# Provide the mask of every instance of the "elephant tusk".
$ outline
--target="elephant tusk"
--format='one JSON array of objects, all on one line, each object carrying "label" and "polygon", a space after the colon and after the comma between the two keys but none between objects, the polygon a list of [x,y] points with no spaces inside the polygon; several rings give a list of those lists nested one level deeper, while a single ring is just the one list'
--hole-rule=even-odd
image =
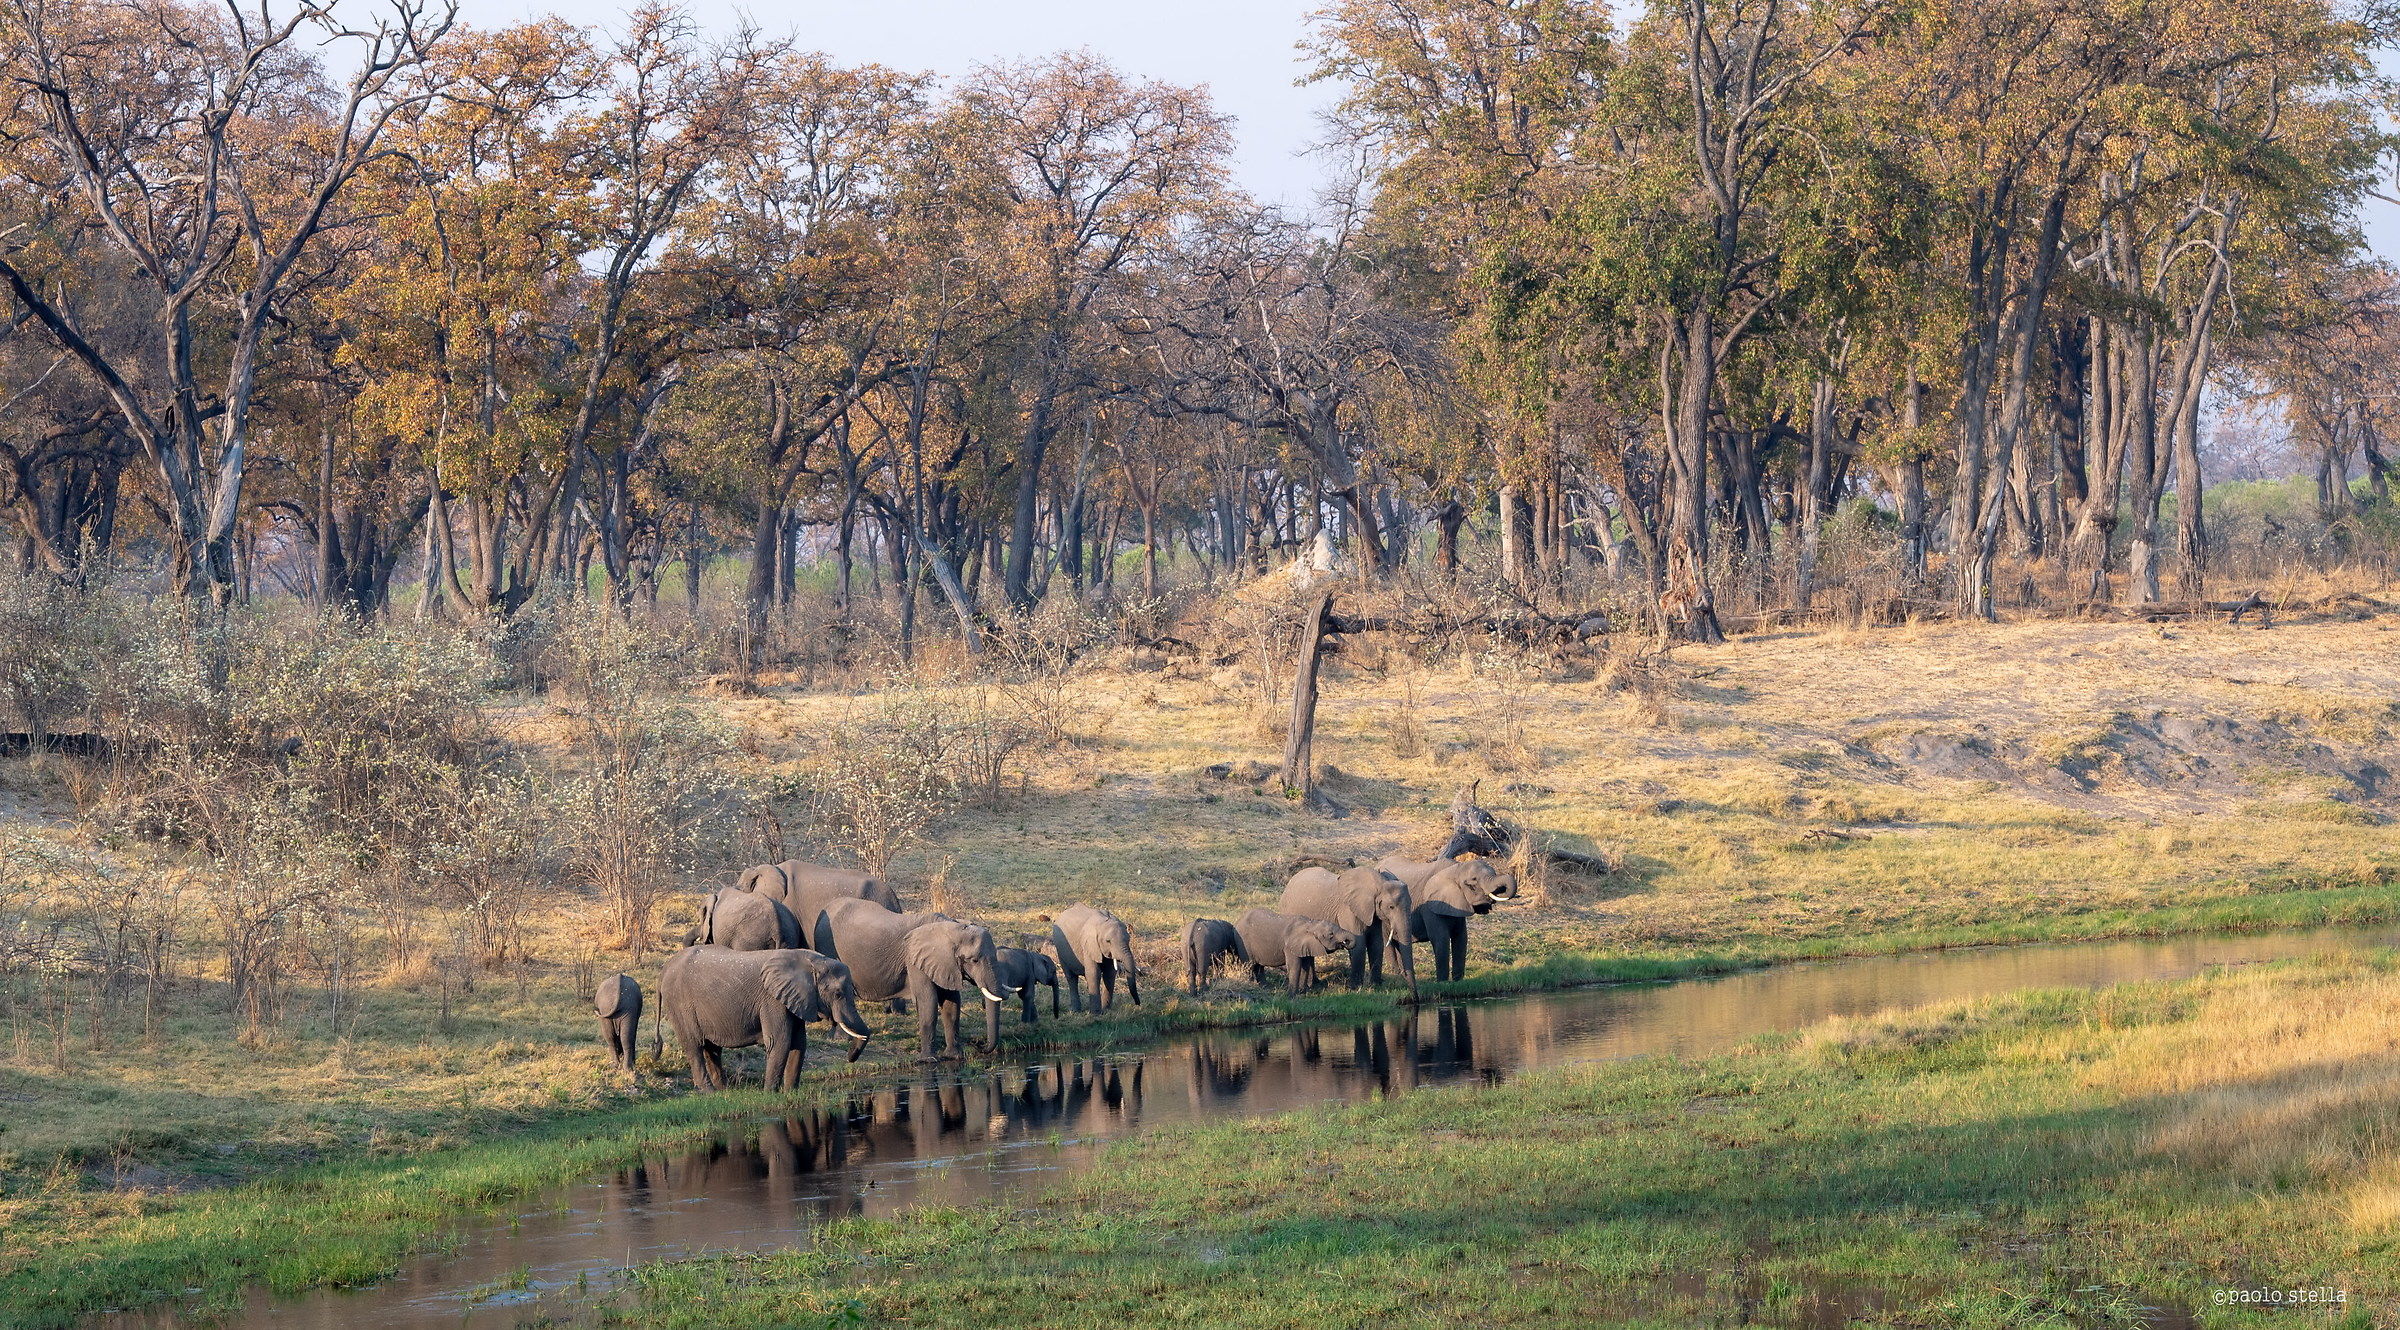
[{"label": "elephant tusk", "polygon": [[1001,995],[993,993],[989,988],[984,988],[979,984],[978,986],[982,991],[989,1002],[998,1003],[1005,1001],[1005,998]]},{"label": "elephant tusk", "polygon": [[870,1034],[850,1028],[847,1024],[837,1024],[842,1033],[863,1044],[870,1038]]}]

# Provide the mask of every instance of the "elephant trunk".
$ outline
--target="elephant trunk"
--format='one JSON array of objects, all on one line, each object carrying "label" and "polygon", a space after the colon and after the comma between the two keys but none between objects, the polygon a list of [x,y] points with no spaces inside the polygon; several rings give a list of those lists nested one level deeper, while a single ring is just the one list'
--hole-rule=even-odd
[{"label": "elephant trunk", "polygon": [[1138,980],[1138,971],[1129,950],[1121,954],[1118,964],[1125,980],[1129,998],[1137,1006],[1142,1005]]},{"label": "elephant trunk", "polygon": [[986,1050],[996,1053],[1000,1046],[1000,1017],[1001,1003],[999,999],[989,999],[984,1003],[986,1022]]},{"label": "elephant trunk", "polygon": [[833,1006],[832,1019],[837,1029],[852,1041],[847,1060],[853,1063],[862,1055],[871,1037],[866,1024],[854,1001],[843,1001]]}]

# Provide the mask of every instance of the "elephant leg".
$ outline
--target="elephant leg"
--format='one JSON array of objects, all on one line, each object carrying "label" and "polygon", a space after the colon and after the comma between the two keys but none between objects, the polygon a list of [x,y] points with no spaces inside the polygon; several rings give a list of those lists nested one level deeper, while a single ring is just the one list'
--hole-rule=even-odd
[{"label": "elephant leg", "polygon": [[1380,925],[1370,928],[1367,936],[1363,941],[1371,983],[1379,987],[1383,981],[1384,932]]},{"label": "elephant leg", "polygon": [[1363,938],[1351,947],[1349,955],[1349,982],[1352,989],[1362,988],[1366,981],[1367,959],[1367,944]]},{"label": "elephant leg", "polygon": [[963,1048],[959,1033],[963,996],[940,1000],[937,1004],[940,1010],[943,1036],[943,1056],[954,1060],[963,1059]]},{"label": "elephant leg", "polygon": [[908,981],[909,994],[915,1007],[920,1044],[919,1062],[932,1062],[938,1060],[936,1038],[939,1003],[928,983],[912,973]]},{"label": "elephant leg", "polygon": [[1450,941],[1450,973],[1448,977],[1453,981],[1463,980],[1468,937],[1466,920],[1461,920],[1456,923]]},{"label": "elephant leg", "polygon": [[1052,997],[1053,1019],[1060,1017],[1060,1000],[1059,985],[1055,981],[1049,985]]},{"label": "elephant leg", "polygon": [[1112,961],[1103,960],[1094,968],[1091,978],[1096,1009],[1099,1014],[1105,1014],[1114,997],[1114,967]]},{"label": "elephant leg", "polygon": [[1254,984],[1262,987],[1265,985],[1267,972],[1264,966],[1253,962],[1251,966],[1251,977]]},{"label": "elephant leg", "polygon": [[695,1091],[711,1090],[704,1053],[696,1039],[680,1036],[686,1052]]},{"label": "elephant leg", "polygon": [[1034,996],[1031,991],[1031,985],[1029,984],[1019,991],[1021,1010],[1021,1023],[1030,1025],[1036,1023],[1036,1014]]},{"label": "elephant leg", "polygon": [[1287,968],[1287,995],[1295,997],[1303,995],[1309,991],[1314,979],[1314,957],[1300,957],[1289,961]]}]

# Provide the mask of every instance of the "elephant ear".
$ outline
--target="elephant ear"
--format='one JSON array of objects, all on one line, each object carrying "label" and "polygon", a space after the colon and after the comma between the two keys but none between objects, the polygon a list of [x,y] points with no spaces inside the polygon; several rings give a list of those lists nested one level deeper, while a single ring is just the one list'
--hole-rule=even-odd
[{"label": "elephant ear", "polygon": [[963,926],[944,918],[915,929],[907,936],[906,957],[908,969],[924,976],[937,987],[962,992],[969,984],[958,957],[959,931]]},{"label": "elephant ear", "polygon": [[762,985],[767,994],[792,1015],[804,1021],[818,1019],[825,1015],[812,966],[792,952],[775,953],[762,970]]},{"label": "elephant ear", "polygon": [[1055,986],[1060,980],[1059,970],[1055,961],[1048,955],[1037,952],[1033,954],[1033,967],[1036,977],[1034,983]]},{"label": "elephant ear", "polygon": [[745,871],[738,880],[738,889],[747,892],[765,891],[772,896],[782,897],[788,894],[788,882],[780,866],[775,864],[758,864]]},{"label": "elephant ear", "polygon": [[703,897],[699,930],[699,940],[703,943],[711,943],[715,942],[714,931],[714,923],[718,902],[718,893],[712,892]]},{"label": "elephant ear", "polygon": [[595,1005],[601,1017],[615,1017],[623,1013],[630,1004],[626,1000],[632,981],[625,975],[617,974],[602,982],[597,991]]}]

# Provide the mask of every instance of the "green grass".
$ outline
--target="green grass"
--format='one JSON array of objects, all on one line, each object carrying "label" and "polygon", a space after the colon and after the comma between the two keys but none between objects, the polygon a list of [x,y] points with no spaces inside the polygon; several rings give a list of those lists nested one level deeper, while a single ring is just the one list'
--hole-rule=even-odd
[{"label": "green grass", "polygon": [[[597,1172],[651,1152],[704,1140],[730,1121],[788,1108],[792,1098],[751,1090],[716,1096],[668,1098],[601,1113],[578,1113],[524,1128],[496,1141],[399,1159],[359,1159],[298,1169],[240,1187],[165,1200],[0,1273],[0,1326],[30,1330],[71,1324],[102,1308],[139,1306],[197,1288],[196,1306],[233,1306],[244,1289],[257,1284],[285,1294],[320,1285],[360,1282],[388,1273],[410,1254],[438,1244],[463,1218],[531,1191]],[[798,1092],[803,1101],[829,1100],[857,1088],[858,1080],[831,1079]]]},{"label": "green grass", "polygon": [[1155,1132],[1111,1146],[1093,1170],[1007,1208],[934,1208],[828,1225],[810,1250],[648,1265],[634,1272],[632,1305],[602,1320],[652,1330],[839,1325],[1122,1327],[1410,1327],[1865,1323],[1996,1328],[2145,1326],[2149,1307],[2183,1308],[2208,1325],[2258,1325],[2256,1309],[2214,1306],[2222,1289],[2324,1287],[2348,1293],[2347,1315],[2274,1322],[2373,1326],[2400,1292],[2400,1193],[2382,1097],[2400,1075],[2382,1031],[2400,1010],[2400,956],[2280,965],[2097,992],[2045,991],[1823,1027],[1703,1060],[1648,1059],[1555,1069],[1498,1086],[1437,1088],[1370,1104]]},{"label": "green grass", "polygon": [[[393,1158],[356,1159],[285,1171],[236,1188],[146,1199],[131,1213],[80,1223],[68,1196],[52,1211],[37,1198],[13,1217],[26,1225],[73,1223],[79,1232],[0,1272],[0,1326],[51,1327],[104,1307],[136,1305],[196,1287],[221,1304],[255,1283],[284,1292],[380,1276],[473,1216],[512,1198],[594,1173],[660,1148],[704,1138],[723,1124],[787,1102],[754,1091],[725,1096],[668,1098],[600,1111],[568,1111],[525,1125],[488,1127],[500,1133],[478,1144]],[[2400,918],[2400,887],[2379,884],[2228,899],[2169,909],[2027,919],[2015,925],[1835,939],[1769,940],[1741,947],[1673,955],[1560,955],[1474,974],[1462,983],[1420,985],[1425,997],[1487,997],[1608,982],[1651,981],[1723,972],[1786,960],[1886,954],[1955,946],[2368,923]],[[1233,989],[1198,998],[1154,987],[1144,1007],[1120,1003],[1105,1017],[1002,1027],[1010,1053],[1121,1048],[1184,1032],[1303,1021],[1353,1022],[1394,1015],[1406,1001],[1403,990],[1329,991],[1298,998]],[[857,1092],[890,1071],[863,1065],[837,1073],[813,1072],[804,1101]]]}]

